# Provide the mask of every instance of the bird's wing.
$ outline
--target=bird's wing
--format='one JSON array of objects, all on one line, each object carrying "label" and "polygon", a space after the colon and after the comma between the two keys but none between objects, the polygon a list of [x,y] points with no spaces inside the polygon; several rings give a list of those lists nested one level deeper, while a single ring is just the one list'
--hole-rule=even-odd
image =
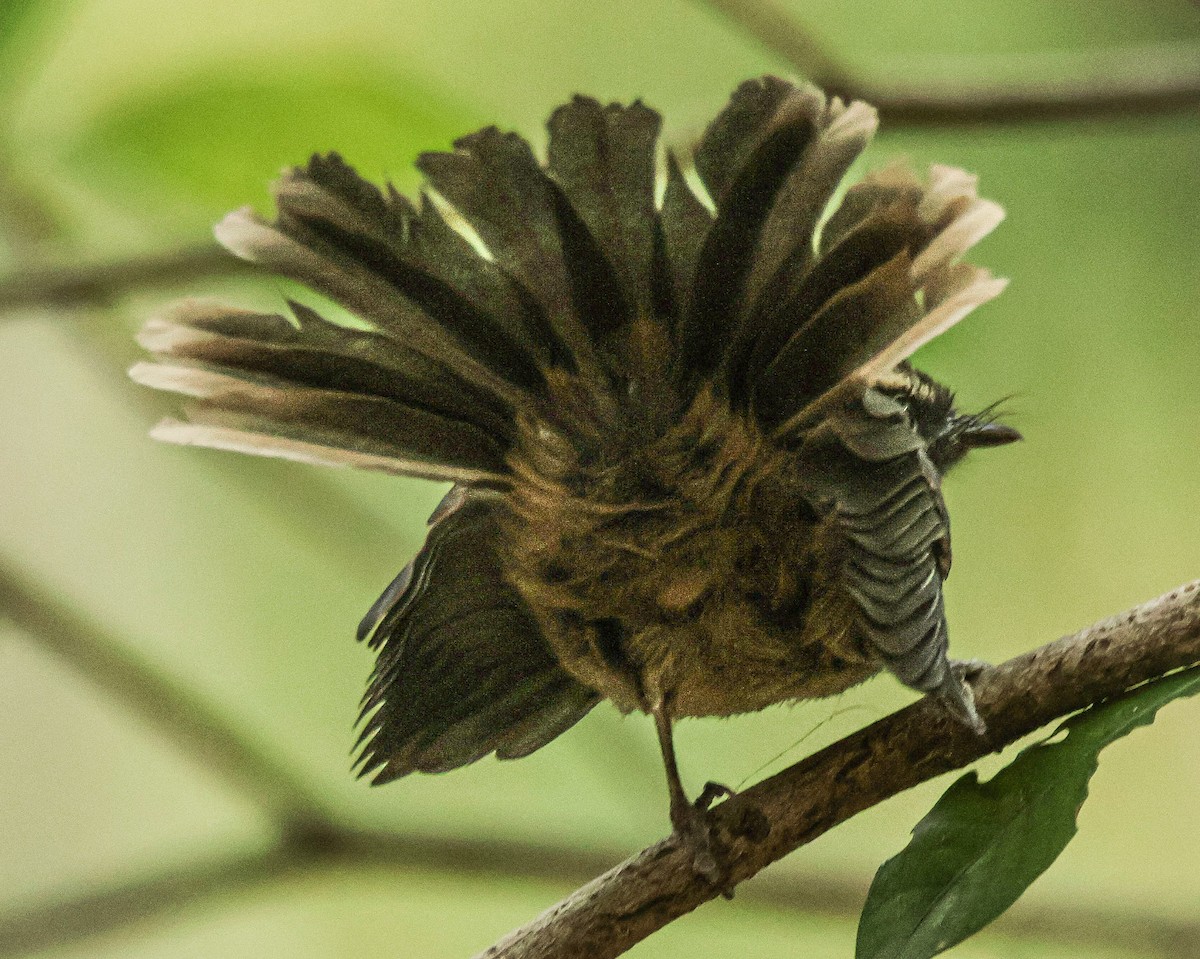
[{"label": "bird's wing", "polygon": [[940,489],[940,478],[900,405],[871,389],[863,406],[851,406],[826,418],[808,433],[798,455],[808,467],[811,501],[832,523],[840,541],[841,575],[839,582],[854,602],[856,635],[863,646],[903,683],[921,692],[935,692],[971,725],[979,725],[971,694],[948,660],[948,637],[941,585],[951,566],[950,521]]},{"label": "bird's wing", "polygon": [[365,617],[359,635],[379,650],[376,665],[363,703],[360,771],[380,784],[416,771],[441,772],[468,764],[494,752],[500,758],[517,758],[533,752],[575,724],[599,701],[598,695],[569,676],[555,660],[526,604],[504,577],[498,546],[497,504],[488,495],[456,488],[434,515],[426,544]]}]

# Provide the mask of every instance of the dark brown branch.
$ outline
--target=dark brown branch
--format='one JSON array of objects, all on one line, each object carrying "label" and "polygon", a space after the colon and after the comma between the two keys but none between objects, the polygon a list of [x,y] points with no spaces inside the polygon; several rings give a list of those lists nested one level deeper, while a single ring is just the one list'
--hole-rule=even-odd
[{"label": "dark brown branch", "polygon": [[213,242],[207,244],[98,264],[84,265],[63,264],[20,273],[0,280],[0,315],[20,310],[38,308],[72,309],[110,305],[123,296],[135,291],[183,285],[202,279],[254,274],[256,267],[238,259]]},{"label": "dark brown branch", "polygon": [[[505,880],[518,878],[572,887],[609,868],[621,856],[516,840],[466,840],[447,837],[410,837],[350,827],[287,833],[269,849],[180,864],[106,888],[63,900],[40,903],[0,916],[0,959],[11,959],[41,951],[65,948],[114,931],[150,926],[163,919],[178,919],[182,910],[209,910],[238,902],[245,894],[277,887],[295,879],[327,872],[355,871],[424,876],[431,872]],[[1124,948],[1161,959],[1197,959],[1200,955],[1200,924],[1086,909],[1054,910],[1018,905],[994,925],[995,930],[1020,939],[1058,942],[1084,953],[1093,948]],[[852,919],[858,914],[867,890],[858,883],[815,874],[783,877],[763,875],[739,893],[739,898],[790,913]]]},{"label": "dark brown branch", "polygon": [[[977,689],[993,738],[981,744],[921,702],[814,755],[721,807],[722,822],[734,823],[749,804],[766,811],[775,826],[767,841],[755,846],[739,840],[735,876],[739,881],[856,812],[920,781],[965,764],[1063,714],[1200,658],[1200,582],[990,670]],[[267,807],[295,822],[269,850],[180,866],[78,898],[37,906],[0,918],[0,957],[60,946],[200,905],[228,900],[245,890],[284,882],[294,876],[328,868],[441,870],[458,874],[516,876],[571,884],[605,869],[615,857],[529,843],[404,837],[309,819],[306,823],[268,799]],[[598,898],[587,904],[579,892],[553,912],[562,917],[516,933],[494,956],[573,955],[581,933],[622,937],[616,952],[589,946],[595,955],[614,955],[628,947],[633,932],[643,936],[714,895],[712,889],[692,876],[690,864],[667,843],[661,843],[588,885]],[[1062,914],[1018,906],[1003,924],[1016,934],[1050,937],[1080,947],[1126,943],[1179,959],[1199,954],[1200,932],[1194,925],[1076,912]],[[761,876],[745,891],[750,899],[786,909],[853,915],[864,891],[820,877],[782,879]],[[77,633],[68,615],[45,613],[47,602],[10,575],[2,575],[0,595],[27,628],[53,625],[63,634]],[[204,724],[208,707],[182,706]],[[248,764],[256,761],[244,746],[234,745]],[[104,650],[100,660],[121,657]]]},{"label": "dark brown branch", "polygon": [[[1153,601],[985,671],[976,684],[976,701],[989,733],[980,738],[950,718],[938,704],[926,699],[887,717],[813,755],[716,808],[717,828],[729,841],[730,880],[737,884],[865,809],[918,784],[996,752],[1051,721],[1170,672],[1200,662],[1200,583],[1199,579]],[[694,872],[690,852],[669,838],[615,867],[480,955],[486,959],[546,959],[586,955],[595,959],[615,958],[663,926],[721,893]],[[760,839],[763,818],[770,828]]]},{"label": "dark brown branch", "polygon": [[1017,82],[944,84],[913,87],[898,84],[864,85],[844,91],[846,95],[872,103],[879,109],[885,129],[982,126],[1035,122],[1142,118],[1185,110],[1200,111],[1200,51],[1182,68],[1163,68],[1155,51],[1113,56],[1103,77],[1092,76],[1051,80],[1034,78]]},{"label": "dark brown branch", "polygon": [[798,23],[792,13],[771,0],[702,0],[703,4],[715,9],[736,27],[775,54],[812,82],[838,90],[850,89],[854,84],[854,78],[834,56],[830,54],[818,40]]},{"label": "dark brown branch", "polygon": [[848,99],[862,99],[879,108],[884,130],[918,127],[962,127],[1048,121],[1140,117],[1200,108],[1200,49],[1181,53],[1175,48],[1114,51],[1094,57],[1086,74],[1047,80],[1040,74],[1016,81],[976,81],[932,84],[893,78],[885,81],[860,77],[826,51],[792,15],[772,0],[702,0],[814,83]]},{"label": "dark brown branch", "polygon": [[246,795],[278,822],[294,828],[328,828],[331,818],[321,801],[282,764],[273,759],[269,752],[236,733],[207,701],[153,667],[107,631],[77,615],[59,597],[30,582],[22,573],[0,558],[0,616],[6,616],[35,643],[67,661],[98,686],[116,696],[193,757],[206,769],[217,773],[231,787]]}]

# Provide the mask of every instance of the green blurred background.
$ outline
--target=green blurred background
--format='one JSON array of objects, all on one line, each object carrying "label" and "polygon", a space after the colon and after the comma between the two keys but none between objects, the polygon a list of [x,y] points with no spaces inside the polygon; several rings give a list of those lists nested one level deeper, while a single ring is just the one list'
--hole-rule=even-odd
[{"label": "green blurred background", "polygon": [[[349,821],[424,840],[445,853],[414,865],[347,866],[235,886],[39,956],[466,957],[568,893],[593,862],[615,862],[666,832],[665,789],[650,723],[603,707],[535,757],[370,789],[349,775],[351,727],[372,655],[352,641],[356,621],[417,546],[441,486],[153,444],[145,431],[168,406],[126,380],[136,327],[176,292],[148,291],[90,310],[25,309],[0,315],[0,559],[215,709]],[[667,136],[685,142],[745,77],[789,68],[702,4],[680,0],[351,0],[336,7],[321,0],[4,0],[0,7],[0,277],[41,264],[91,262],[204,242],[215,218],[246,202],[269,211],[267,185],[282,166],[336,147],[367,176],[413,189],[412,157],[490,121],[540,139],[545,115],[572,92],[646,101],[667,115]],[[1024,445],[976,455],[947,485],[957,538],[948,607],[956,655],[999,661],[1200,575],[1200,122],[1183,112],[1172,117],[879,135],[864,167],[902,155],[966,166],[1010,217],[973,257],[1013,281],[1005,295],[920,354],[922,366],[955,386],[968,409],[1009,394]],[[270,847],[275,828],[259,809],[118,699],[0,617],[0,916]],[[1200,924],[1200,703],[1179,702],[1149,728],[1107,750],[1075,842],[1006,919],[952,952],[956,957],[1185,955]],[[793,0],[788,4],[849,66],[883,82],[1017,77],[1087,69],[1095,52],[1154,43],[1175,54],[1200,47],[1200,8],[1184,0],[1094,0],[1090,4],[970,0]],[[635,948],[633,956],[852,956],[856,911],[873,873],[950,781],[943,779],[877,807],[777,865],[731,903],[712,903]],[[834,739],[911,698],[882,679],[833,701],[680,728],[683,774],[693,789],[709,777],[736,785]],[[178,289],[273,307],[288,290],[283,282],[205,279]],[[559,852],[540,863],[514,861],[506,843],[534,841]],[[467,868],[474,850],[492,850],[495,869]]]}]

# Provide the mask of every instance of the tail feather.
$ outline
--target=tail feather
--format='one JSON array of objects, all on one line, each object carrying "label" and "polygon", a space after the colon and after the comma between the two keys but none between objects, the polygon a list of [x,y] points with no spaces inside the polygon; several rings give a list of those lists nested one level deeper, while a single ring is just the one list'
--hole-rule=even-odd
[{"label": "tail feather", "polygon": [[765,224],[787,177],[816,135],[822,96],[775,79],[742,84],[725,110],[709,126],[695,153],[696,168],[718,211],[699,249],[692,304],[680,333],[678,365],[681,381],[692,382],[712,374],[728,341],[731,322],[738,316]]},{"label": "tail feather", "polygon": [[811,270],[816,254],[813,237],[834,193],[851,165],[864,150],[876,129],[878,118],[874,109],[859,101],[845,105],[836,97],[827,103],[814,91],[810,91],[812,116],[816,131],[779,193],[765,223],[745,292],[742,312],[738,319],[737,337],[757,329],[763,304],[773,304]]},{"label": "tail feather", "polygon": [[858,366],[918,320],[921,312],[913,298],[915,286],[911,276],[911,256],[904,249],[860,280],[841,289],[822,305],[814,317],[795,335],[755,380],[753,405],[761,421],[772,427],[839,383]]},{"label": "tail feather", "polygon": [[212,301],[190,300],[177,304],[145,326],[137,338],[140,344],[159,359],[185,361],[236,375],[264,375],[302,387],[327,388],[335,384],[339,392],[384,398],[473,426],[493,436],[510,440],[512,429],[511,411],[495,396],[456,376],[453,369],[440,361],[400,349],[387,338],[369,331],[356,330],[330,323],[310,308],[289,300],[295,323],[278,314],[261,314]]},{"label": "tail feather", "polygon": [[[308,170],[291,171],[277,189],[280,218],[269,224],[245,209],[231,214],[215,229],[219,240],[243,258],[262,264],[334,299],[382,332],[392,335],[409,349],[453,362],[462,374],[497,393],[513,397],[539,389],[542,379],[526,343],[519,342],[475,303],[425,268],[425,263],[399,254],[379,236],[383,230],[402,229],[407,236],[409,228],[395,225],[408,221],[391,207],[386,219],[363,232],[366,216],[308,178]],[[408,245],[402,234],[396,242]],[[518,309],[506,315],[520,317]]]},{"label": "tail feather", "polygon": [[277,227],[292,237],[373,269],[484,362],[498,363],[500,370],[514,365],[512,381],[537,388],[542,382],[536,362],[550,360],[554,339],[546,336],[546,324],[523,290],[446,223],[436,206],[423,196],[419,215],[409,200],[389,186],[386,194],[357,175],[336,153],[312,156],[306,167],[292,169],[273,188],[278,208]]},{"label": "tail feather", "polygon": [[873,214],[894,205],[918,207],[926,189],[905,161],[895,161],[880,169],[868,172],[863,179],[849,186],[840,203],[821,227],[817,249],[822,258]]},{"label": "tail feather", "polygon": [[500,394],[515,397],[521,392],[481,360],[471,355],[468,348],[435,319],[429,316],[397,287],[373,270],[369,265],[316,244],[309,245],[260,220],[248,211],[240,211],[225,218],[217,227],[217,237],[230,249],[243,258],[263,265],[328,296],[410,349],[431,357],[440,357],[453,363],[463,376]]},{"label": "tail feather", "polygon": [[433,480],[492,485],[497,485],[503,481],[493,473],[441,463],[434,463],[392,453],[375,453],[329,444],[326,438],[311,436],[301,429],[301,437],[269,432],[275,425],[220,411],[211,414],[195,405],[189,407],[187,421],[169,417],[162,420],[149,432],[152,437],[163,442],[286,459],[307,464],[335,467],[350,467]]},{"label": "tail feather", "polygon": [[[974,178],[956,170],[935,166],[924,188],[913,176],[893,171],[865,186],[832,216],[821,244],[822,251],[790,296],[768,296],[753,325],[757,335],[744,366],[737,367],[739,343],[735,337],[727,365],[730,395],[752,394],[756,414],[769,428],[803,416],[803,410],[852,373],[871,383],[888,372],[918,348],[1004,288],[987,271],[957,264],[958,257],[997,225],[1004,215],[996,204],[977,198]],[[949,296],[958,297],[950,307],[942,303]]]},{"label": "tail feather", "polygon": [[486,246],[490,258],[528,293],[557,335],[565,342],[578,366],[595,373],[598,369],[587,327],[576,311],[574,291],[559,220],[564,211],[560,192],[536,160],[529,145],[521,137],[489,127],[455,142],[456,152],[421,154],[416,163],[431,187],[469,222]]},{"label": "tail feather", "polygon": [[703,241],[713,222],[713,213],[705,206],[688,185],[678,158],[668,150],[666,184],[656,226],[659,256],[656,260],[656,288],[659,293],[660,313],[665,316],[672,342],[678,342],[682,334],[682,325],[692,308],[697,267]]},{"label": "tail feather", "polygon": [[555,111],[550,118],[547,171],[603,256],[618,285],[619,307],[595,314],[581,309],[581,318],[597,341],[610,338],[637,315],[652,315],[652,277],[655,237],[655,152],[661,120],[657,113],[636,102],[627,107],[614,104],[603,106],[593,98],[579,96]]},{"label": "tail feather", "polygon": [[298,442],[326,449],[325,458],[338,458],[338,450],[372,460],[377,468],[418,475],[498,480],[505,473],[504,458],[512,418],[494,397],[455,378],[453,370],[433,360],[381,345],[377,334],[333,326],[308,309],[294,303],[298,325],[277,314],[261,314],[190,300],[144,328],[140,340],[161,362],[136,365],[130,375],[147,386],[179,392],[196,400],[186,407],[193,429],[170,423],[159,434],[180,442],[202,443],[206,435],[227,448],[240,433],[256,453],[299,456]]},{"label": "tail feather", "polygon": [[[1005,289],[1008,280],[995,278],[985,269],[972,267],[957,275],[958,282],[947,288],[946,298],[936,301],[936,306],[902,334],[857,368],[853,374],[854,378],[866,382],[874,382],[912,355],[915,351],[953,326],[977,307],[995,298]],[[797,415],[803,415],[802,409]]]},{"label": "tail feather", "polygon": [[[896,205],[873,213],[861,221],[856,229],[828,251],[788,288],[773,291],[756,312],[754,322],[743,326],[727,354],[725,375],[731,397],[740,404],[748,398],[745,394],[795,337],[801,335],[805,324],[842,290],[863,280],[873,271],[881,267],[907,247],[920,244],[927,236],[928,231],[918,218],[915,203]],[[811,397],[813,390],[803,384],[795,385]],[[824,346],[837,346],[836,342]]]},{"label": "tail feather", "polygon": [[764,143],[780,130],[806,126],[824,97],[814,88],[797,86],[779,78],[769,76],[743,82],[734,92],[729,102],[708,125],[694,152],[695,168],[717,209],[732,199],[748,169],[753,167]]},{"label": "tail feather", "polygon": [[479,479],[502,481],[506,473],[503,446],[476,427],[385,398],[303,386],[271,377],[228,374],[191,364],[141,364],[131,371],[135,380],[153,388],[171,390],[196,399],[184,406],[190,423],[250,434],[309,442],[334,450],[345,450],[394,461],[397,472],[444,477],[447,470],[460,470]]},{"label": "tail feather", "polygon": [[[573,354],[531,292],[506,272],[492,259],[484,255],[447,219],[427,193],[422,195],[419,216],[411,225],[411,255],[430,275],[435,276],[451,291],[455,291],[502,329],[500,335],[530,357],[538,368],[537,385],[539,390],[543,381],[542,370],[557,367],[574,373],[576,366]],[[486,342],[490,333],[484,328],[478,335]],[[460,226],[473,229],[459,217]],[[404,199],[393,193],[397,202]]]}]

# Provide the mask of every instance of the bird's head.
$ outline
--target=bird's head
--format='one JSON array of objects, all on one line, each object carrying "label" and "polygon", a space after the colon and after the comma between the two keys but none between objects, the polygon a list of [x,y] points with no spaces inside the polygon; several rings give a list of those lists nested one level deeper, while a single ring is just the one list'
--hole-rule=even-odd
[{"label": "bird's head", "polygon": [[1004,445],[1022,439],[1022,435],[1015,428],[997,420],[1003,399],[976,413],[962,413],[955,408],[954,392],[905,362],[891,376],[875,385],[877,389],[904,405],[914,428],[925,442],[928,456],[940,474],[944,474],[972,449]]}]

